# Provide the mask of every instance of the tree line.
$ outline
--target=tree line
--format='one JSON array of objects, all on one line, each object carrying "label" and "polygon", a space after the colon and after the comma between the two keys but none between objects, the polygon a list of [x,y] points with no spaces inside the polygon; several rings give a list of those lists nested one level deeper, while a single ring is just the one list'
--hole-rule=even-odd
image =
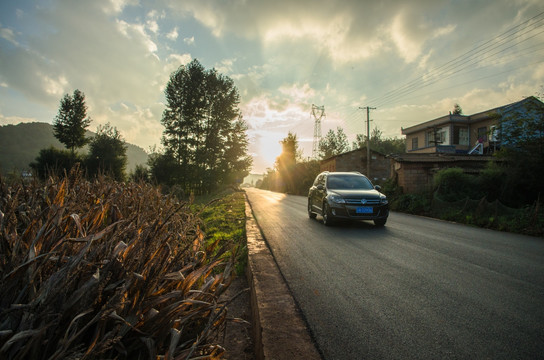
[{"label": "tree line", "polygon": [[[309,188],[320,171],[320,161],[353,150],[366,148],[367,144],[367,140],[366,136],[357,134],[355,143],[354,141],[350,147],[347,136],[341,127],[338,127],[335,133],[332,129],[328,131],[324,138],[321,139],[318,145],[318,159],[304,159],[302,155],[302,151],[299,146],[297,135],[289,132],[287,136],[280,142],[282,146],[282,152],[277,158],[273,168],[268,170],[259,186],[264,189],[301,195],[306,195]],[[370,141],[370,145],[371,149],[385,154],[398,153],[403,153],[405,150],[405,139],[383,137],[383,133],[377,127],[373,129]]]},{"label": "tree line", "polygon": [[[161,141],[163,149],[150,155],[147,166],[141,165],[129,176],[134,180],[151,181],[166,187],[175,187],[183,194],[201,194],[211,192],[220,186],[240,182],[248,173],[253,159],[247,154],[248,146],[247,126],[239,109],[239,93],[232,80],[228,77],[218,73],[215,69],[207,70],[196,59],[187,65],[182,65],[171,75],[165,90],[167,104],[160,123],[165,127]],[[72,95],[66,94],[61,100],[59,110],[54,122],[54,136],[66,147],[65,151],[53,148],[43,149],[30,167],[42,178],[52,173],[61,173],[69,169],[77,163],[82,164],[88,176],[107,175],[116,180],[126,180],[126,144],[119,131],[108,123],[98,127],[97,135],[91,139],[85,137],[85,131],[92,121],[87,112],[84,93],[76,89]],[[77,150],[89,143],[89,154],[79,155]]]},{"label": "tree line", "polygon": [[[82,164],[87,175],[91,177],[101,174],[106,174],[116,180],[124,180],[127,161],[126,151],[127,147],[119,131],[108,123],[98,127],[96,136],[89,138],[84,135],[92,120],[87,114],[87,107],[84,93],[77,88],[72,95],[66,94],[61,100],[59,110],[53,122],[54,136],[67,148],[63,150],[52,147],[40,150],[38,157],[29,165],[41,179],[53,174],[61,175],[77,164]],[[89,154],[80,154],[75,151],[89,143]]]}]

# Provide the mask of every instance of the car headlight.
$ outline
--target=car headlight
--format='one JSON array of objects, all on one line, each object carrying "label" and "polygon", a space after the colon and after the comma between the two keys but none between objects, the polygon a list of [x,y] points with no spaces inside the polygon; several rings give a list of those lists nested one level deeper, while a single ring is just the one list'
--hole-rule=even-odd
[{"label": "car headlight", "polygon": [[336,203],[341,204],[345,203],[345,201],[341,196],[337,195],[330,195],[329,199],[333,202]]},{"label": "car headlight", "polygon": [[386,197],[384,196],[382,197],[380,197],[380,204],[388,204],[388,201]]}]

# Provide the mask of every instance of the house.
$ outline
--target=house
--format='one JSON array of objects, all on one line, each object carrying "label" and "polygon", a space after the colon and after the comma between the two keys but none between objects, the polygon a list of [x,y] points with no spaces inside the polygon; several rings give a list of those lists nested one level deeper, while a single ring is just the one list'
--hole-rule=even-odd
[{"label": "house", "polygon": [[339,155],[337,155],[330,157],[321,161],[320,166],[320,171],[358,171],[370,178],[374,182],[378,182],[383,181],[389,178],[391,174],[391,166],[390,159],[381,153],[373,150],[370,151],[370,174],[367,174],[367,152],[366,148],[353,150]]},{"label": "house", "polygon": [[408,153],[438,153],[461,154],[488,154],[492,153],[501,146],[499,123],[500,118],[508,117],[515,118],[519,115],[526,113],[532,109],[539,109],[544,111],[544,103],[532,96],[520,101],[471,115],[459,115],[451,114],[413,126],[401,129],[403,135],[406,135],[406,149]]},{"label": "house", "polygon": [[477,174],[484,169],[489,161],[498,161],[491,154],[502,146],[508,146],[512,144],[512,139],[501,138],[501,128],[500,119],[504,122],[536,116],[541,116],[544,112],[544,103],[534,97],[529,97],[520,101],[510,104],[468,116],[451,114],[407,128],[401,130],[406,137],[407,153],[391,156],[391,176],[396,178],[398,184],[407,193],[421,191],[432,186],[433,177],[438,171],[446,168],[457,167],[462,169],[467,173]]}]

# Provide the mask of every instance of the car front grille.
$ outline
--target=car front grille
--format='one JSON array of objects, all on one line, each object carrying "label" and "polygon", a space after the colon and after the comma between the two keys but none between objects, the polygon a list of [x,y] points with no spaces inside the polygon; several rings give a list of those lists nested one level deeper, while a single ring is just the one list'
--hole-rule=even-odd
[{"label": "car front grille", "polygon": [[364,204],[362,203],[362,199],[345,199],[346,204],[352,205],[376,205],[380,204],[380,200],[378,199],[366,199],[366,201]]}]

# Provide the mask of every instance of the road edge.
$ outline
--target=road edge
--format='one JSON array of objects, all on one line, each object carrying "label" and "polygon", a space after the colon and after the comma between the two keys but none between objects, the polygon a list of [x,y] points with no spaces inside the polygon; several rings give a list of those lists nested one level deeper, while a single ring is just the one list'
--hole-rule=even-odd
[{"label": "road edge", "polygon": [[306,360],[322,359],[312,339],[304,321],[271,253],[254,216],[246,193],[245,198],[246,231],[248,254],[248,265],[246,269],[246,274],[250,288],[253,332],[255,348],[255,355],[257,360],[272,359],[289,359],[294,358]]}]

